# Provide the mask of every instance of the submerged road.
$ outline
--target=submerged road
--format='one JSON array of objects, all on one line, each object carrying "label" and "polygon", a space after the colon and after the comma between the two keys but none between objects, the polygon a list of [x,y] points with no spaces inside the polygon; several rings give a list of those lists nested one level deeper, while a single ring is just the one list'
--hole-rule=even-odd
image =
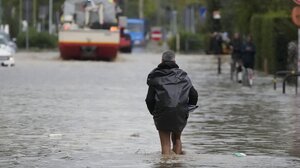
[{"label": "submerged road", "polygon": [[[287,94],[282,96],[281,91],[273,91],[271,77],[256,73],[253,88],[244,87],[239,84],[230,81],[228,62],[224,58],[223,69],[223,74],[217,75],[216,60],[213,56],[197,55],[179,55],[176,60],[180,67],[188,72],[199,95],[199,104],[200,108],[191,114],[187,125],[183,133],[183,145],[186,155],[180,156],[174,155],[167,159],[160,156],[160,142],[151,117],[147,109],[144,101],[147,91],[146,78],[148,74],[160,61],[160,55],[140,52],[129,55],[121,54],[115,62],[91,61],[64,61],[59,59],[57,52],[31,53],[20,52],[16,56],[16,67],[10,68],[0,67],[0,167],[10,168],[29,168],[36,167],[41,168],[93,168],[104,167],[151,168],[174,167],[182,168],[199,167],[238,167],[273,168],[300,167],[300,97],[295,95],[292,87],[287,88]],[[237,157],[232,154],[238,152],[246,153],[247,157]]]}]

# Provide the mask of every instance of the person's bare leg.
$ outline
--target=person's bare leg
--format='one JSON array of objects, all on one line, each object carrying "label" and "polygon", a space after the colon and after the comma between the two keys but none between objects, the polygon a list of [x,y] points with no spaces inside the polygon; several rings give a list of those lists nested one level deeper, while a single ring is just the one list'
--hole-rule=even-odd
[{"label": "person's bare leg", "polygon": [[170,155],[171,150],[171,146],[170,137],[171,133],[169,132],[163,131],[159,131],[159,133],[161,145],[162,154],[165,155]]},{"label": "person's bare leg", "polygon": [[173,148],[172,150],[177,154],[183,154],[182,147],[181,137],[181,133],[172,133],[172,138]]}]

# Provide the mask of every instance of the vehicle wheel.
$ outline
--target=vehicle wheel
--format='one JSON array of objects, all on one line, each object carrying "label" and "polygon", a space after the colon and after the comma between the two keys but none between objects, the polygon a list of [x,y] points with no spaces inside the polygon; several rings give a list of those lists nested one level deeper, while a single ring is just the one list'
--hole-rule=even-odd
[{"label": "vehicle wheel", "polygon": [[131,53],[132,51],[132,47],[128,47],[123,50],[127,53]]}]

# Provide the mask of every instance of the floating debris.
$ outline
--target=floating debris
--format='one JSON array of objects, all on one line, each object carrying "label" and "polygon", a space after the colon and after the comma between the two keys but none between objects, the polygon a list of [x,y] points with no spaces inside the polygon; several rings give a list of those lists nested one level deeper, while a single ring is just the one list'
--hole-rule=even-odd
[{"label": "floating debris", "polygon": [[234,153],[233,155],[237,157],[243,157],[248,156],[244,153]]},{"label": "floating debris", "polygon": [[62,136],[62,134],[49,134],[49,137],[52,139],[60,139]]}]

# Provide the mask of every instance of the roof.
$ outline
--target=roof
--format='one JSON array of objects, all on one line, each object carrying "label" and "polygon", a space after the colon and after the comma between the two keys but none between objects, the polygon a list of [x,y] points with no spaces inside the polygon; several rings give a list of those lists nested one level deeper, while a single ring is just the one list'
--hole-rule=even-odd
[{"label": "roof", "polygon": [[144,23],[145,22],[144,19],[128,18],[127,21],[127,23]]},{"label": "roof", "polygon": [[[88,0],[65,0],[64,7],[64,17],[68,15],[72,15],[72,17],[75,13],[77,16],[77,21],[81,22],[85,22],[83,20],[85,19],[84,8],[83,9],[84,2],[88,2]],[[102,3],[104,7],[104,22],[107,23],[115,23],[116,21],[116,16],[115,3],[113,3],[113,0],[91,0],[92,2],[92,4],[97,4]],[[80,3],[82,3],[82,8],[80,4]]]}]

